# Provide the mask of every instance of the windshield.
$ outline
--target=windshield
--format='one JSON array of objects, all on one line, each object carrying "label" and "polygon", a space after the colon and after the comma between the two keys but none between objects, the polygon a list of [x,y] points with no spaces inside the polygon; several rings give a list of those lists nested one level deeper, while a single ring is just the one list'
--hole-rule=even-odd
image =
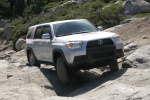
[{"label": "windshield", "polygon": [[56,36],[56,37],[65,36],[75,34],[87,33],[92,32],[98,31],[97,30],[91,23],[86,20],[79,20],[77,21],[63,22],[64,23],[53,24],[54,32]]}]

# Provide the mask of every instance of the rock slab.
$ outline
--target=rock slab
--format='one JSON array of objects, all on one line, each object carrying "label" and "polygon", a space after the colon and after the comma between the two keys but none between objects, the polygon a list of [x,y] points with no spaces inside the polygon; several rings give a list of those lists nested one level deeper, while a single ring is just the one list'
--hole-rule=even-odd
[{"label": "rock slab", "polygon": [[131,15],[135,14],[140,13],[150,12],[150,3],[143,0],[128,0],[124,1],[123,5],[124,11],[122,12],[126,15]]}]

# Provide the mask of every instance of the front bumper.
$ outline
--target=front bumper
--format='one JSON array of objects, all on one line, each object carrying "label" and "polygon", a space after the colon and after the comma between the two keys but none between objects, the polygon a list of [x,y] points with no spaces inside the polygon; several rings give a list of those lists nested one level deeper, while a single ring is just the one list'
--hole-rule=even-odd
[{"label": "front bumper", "polygon": [[72,62],[71,67],[79,67],[83,69],[89,69],[91,68],[104,66],[108,65],[113,59],[117,59],[124,56],[124,53],[122,48],[120,49],[116,49],[116,46],[115,45],[111,45],[109,46],[92,48],[86,50],[86,55],[75,56],[74,59],[73,64]]}]

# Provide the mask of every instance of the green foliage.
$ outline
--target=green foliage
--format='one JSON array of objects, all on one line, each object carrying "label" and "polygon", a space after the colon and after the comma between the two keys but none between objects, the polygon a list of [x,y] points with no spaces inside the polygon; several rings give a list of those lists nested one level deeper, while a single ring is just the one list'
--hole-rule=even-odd
[{"label": "green foliage", "polygon": [[143,17],[150,16],[150,13],[141,13],[134,15],[134,17]]},{"label": "green foliage", "polygon": [[[111,5],[106,4],[106,2],[102,2],[102,1],[97,0],[94,2],[87,2],[81,5],[77,5],[69,4],[63,7],[60,8],[62,9],[58,9],[54,12],[48,13],[38,16],[29,16],[31,9],[32,9],[36,6],[31,1],[30,6],[27,6],[29,7],[24,10],[27,12],[24,12],[24,19],[23,17],[19,17],[11,23],[13,24],[11,25],[16,25],[16,27],[13,32],[14,32],[13,39],[15,41],[21,36],[26,34],[29,26],[37,24],[46,22],[50,22],[60,20],[77,19],[87,19],[89,20],[97,26],[101,25],[106,28],[115,25],[119,24],[121,20],[120,14],[122,10],[122,2],[117,4],[112,3],[108,3]],[[49,2],[48,5],[44,6],[44,8],[45,10],[50,8],[53,7],[53,4],[56,5],[62,2],[62,1],[57,0],[53,1],[54,0],[50,1],[46,1],[48,2]],[[37,5],[39,7],[41,6],[41,11],[42,9],[42,5],[45,4],[47,2],[45,1],[40,1],[36,0],[36,2],[44,2],[39,5]]]},{"label": "green foliage", "polygon": [[4,31],[0,29],[0,38],[2,36],[3,32]]},{"label": "green foliage", "polygon": [[12,39],[14,44],[18,39],[18,38],[27,34],[27,32],[29,25],[27,24],[19,24],[14,28],[13,33],[14,33]]},{"label": "green foliage", "polygon": [[42,10],[43,5],[44,7],[45,2],[42,0],[36,0],[34,10],[36,14],[39,14]]},{"label": "green foliage", "polygon": [[19,24],[23,24],[23,18],[21,17],[19,17],[15,19],[10,23],[15,26]]},{"label": "green foliage", "polygon": [[8,16],[12,14],[10,6],[9,0],[0,0],[0,13],[1,17],[6,16]]},{"label": "green foliage", "polygon": [[43,7],[43,10],[46,10],[54,7],[60,5],[66,1],[68,0],[52,0],[52,1],[48,3],[48,4]]},{"label": "green foliage", "polygon": [[22,15],[23,12],[25,7],[24,0],[16,0],[15,6],[14,9],[14,14],[17,15]]},{"label": "green foliage", "polygon": [[[11,25],[14,25],[15,27],[13,31],[13,37],[12,39],[14,44],[18,38],[23,35],[26,35],[27,33],[28,27],[36,24],[55,21],[61,20],[76,19],[87,19],[91,21],[94,25],[99,26],[101,25],[102,26],[105,28],[111,27],[120,23],[126,16],[125,17],[121,14],[123,9],[122,6],[122,4],[124,0],[120,0],[120,2],[116,4],[110,1],[113,1],[111,0],[97,0],[90,2],[83,3],[82,5],[77,5],[69,4],[59,8],[60,9],[56,9],[56,11],[50,13],[46,13],[41,15],[39,15],[41,12],[51,8],[59,5],[69,0],[1,0],[0,3],[0,17],[13,15],[14,13],[15,18],[11,23]],[[150,13],[141,13],[134,16],[137,17],[150,16]],[[0,36],[2,33],[2,31],[0,31]],[[150,2],[149,0],[145,0],[149,2]]]},{"label": "green foliage", "polygon": [[120,15],[123,9],[121,5],[123,3],[120,3],[116,4],[111,4],[107,6],[99,11],[100,19],[101,21],[102,19],[102,25],[105,27],[111,27],[120,23],[121,19],[122,21],[121,15]]},{"label": "green foliage", "polygon": [[[55,6],[56,3],[58,5],[68,0],[0,0],[0,13],[1,17],[6,16],[6,17],[11,15],[16,16],[16,15],[23,16],[25,14],[29,14],[27,15],[34,14],[38,14],[42,12],[42,11],[50,8]],[[48,4],[50,5],[47,5]]]}]

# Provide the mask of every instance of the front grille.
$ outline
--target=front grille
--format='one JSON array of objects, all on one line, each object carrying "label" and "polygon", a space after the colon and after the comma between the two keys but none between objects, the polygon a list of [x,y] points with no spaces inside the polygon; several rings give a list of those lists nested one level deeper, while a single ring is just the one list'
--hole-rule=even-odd
[{"label": "front grille", "polygon": [[[87,47],[85,48],[91,48],[103,46],[113,45],[114,44],[112,40],[110,39],[101,39],[97,40],[91,41],[90,40],[87,44]],[[104,42],[101,44],[97,43],[100,42],[98,41],[101,40]]]},{"label": "front grille", "polygon": [[104,58],[105,57],[109,57],[113,55],[114,54],[113,51],[106,51],[108,52],[104,52],[96,53],[92,54],[92,58],[95,59]]}]

